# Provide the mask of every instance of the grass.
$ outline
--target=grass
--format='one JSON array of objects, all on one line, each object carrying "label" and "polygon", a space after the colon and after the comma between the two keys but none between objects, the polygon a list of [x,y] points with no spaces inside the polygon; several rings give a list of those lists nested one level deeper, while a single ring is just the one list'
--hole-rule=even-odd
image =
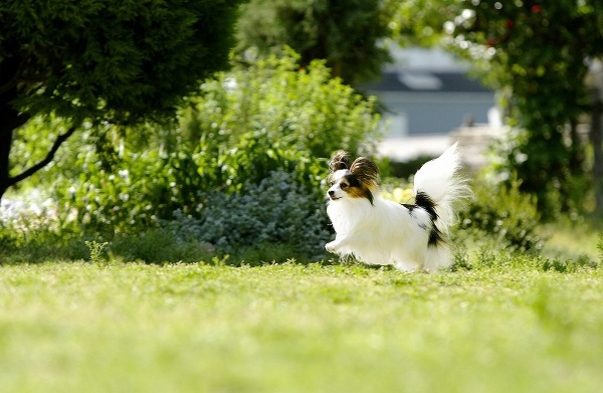
[{"label": "grass", "polygon": [[600,253],[597,248],[599,236],[599,232],[594,229],[589,225],[568,225],[564,226],[558,225],[551,225],[547,226],[543,226],[541,231],[543,235],[547,240],[543,251],[545,256],[553,256],[574,257],[577,255],[584,255],[595,260]]},{"label": "grass", "polygon": [[543,270],[540,258],[500,256],[497,264],[432,275],[402,273],[388,269],[376,269],[358,265],[283,264],[254,267],[199,264],[150,265],[131,263],[50,262],[32,265],[0,266],[0,391],[9,392],[405,392],[596,392],[603,384],[603,269],[579,268],[570,273]]}]

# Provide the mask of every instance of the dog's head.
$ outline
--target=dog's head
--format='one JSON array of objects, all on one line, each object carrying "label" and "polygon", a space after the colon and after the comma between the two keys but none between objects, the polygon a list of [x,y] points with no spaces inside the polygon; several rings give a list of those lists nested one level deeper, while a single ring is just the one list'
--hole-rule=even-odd
[{"label": "dog's head", "polygon": [[352,162],[348,153],[344,151],[338,151],[329,162],[329,166],[331,170],[329,177],[330,187],[327,194],[331,201],[337,201],[344,198],[365,198],[369,200],[372,205],[373,201],[373,194],[378,190],[379,172],[378,167],[370,160],[361,156]]}]

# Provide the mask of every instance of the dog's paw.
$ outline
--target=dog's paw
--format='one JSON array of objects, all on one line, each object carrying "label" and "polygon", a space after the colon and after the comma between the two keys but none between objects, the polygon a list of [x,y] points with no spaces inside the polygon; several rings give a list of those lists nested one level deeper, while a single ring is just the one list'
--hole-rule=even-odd
[{"label": "dog's paw", "polygon": [[337,253],[337,242],[335,241],[331,241],[333,242],[330,242],[325,245],[325,249],[329,252],[333,253]]}]

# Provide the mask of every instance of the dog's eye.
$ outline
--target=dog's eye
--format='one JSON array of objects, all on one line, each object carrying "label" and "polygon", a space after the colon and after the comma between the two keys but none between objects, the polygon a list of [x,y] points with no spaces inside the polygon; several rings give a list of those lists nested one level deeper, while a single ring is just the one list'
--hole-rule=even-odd
[{"label": "dog's eye", "polygon": [[333,181],[331,181],[329,182],[330,186],[332,186],[336,183]]},{"label": "dog's eye", "polygon": [[348,186],[347,184],[343,183],[341,185],[340,183],[340,188],[343,189],[347,188]]}]

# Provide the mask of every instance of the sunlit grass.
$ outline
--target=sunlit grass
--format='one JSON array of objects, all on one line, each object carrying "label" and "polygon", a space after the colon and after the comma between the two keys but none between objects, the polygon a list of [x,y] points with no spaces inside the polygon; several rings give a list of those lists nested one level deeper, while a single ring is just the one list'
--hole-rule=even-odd
[{"label": "sunlit grass", "polygon": [[79,392],[135,391],[156,392],[371,392],[384,391],[441,392],[595,392],[603,383],[603,283],[602,270],[583,269],[571,274],[542,270],[537,260],[512,262],[492,267],[432,275],[403,273],[354,265],[335,266],[286,264],[255,267],[210,266],[205,264],[171,265],[60,263],[0,267],[0,391]]},{"label": "sunlit grass", "polygon": [[543,226],[540,231],[547,238],[543,251],[545,256],[555,256],[559,255],[565,257],[575,257],[579,255],[585,255],[593,259],[602,258],[597,248],[598,240],[600,232],[593,230],[591,226],[587,224],[581,225],[555,225]]}]

